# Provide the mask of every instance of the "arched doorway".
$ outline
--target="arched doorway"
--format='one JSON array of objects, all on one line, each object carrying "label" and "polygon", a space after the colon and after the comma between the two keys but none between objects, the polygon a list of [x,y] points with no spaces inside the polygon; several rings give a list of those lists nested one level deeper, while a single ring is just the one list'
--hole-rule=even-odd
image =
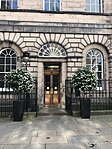
[{"label": "arched doorway", "polygon": [[60,105],[63,97],[62,96],[62,90],[63,92],[62,85],[64,88],[64,84],[66,76],[66,52],[62,46],[56,43],[48,43],[44,45],[43,45],[40,49],[38,53],[39,58],[38,65],[38,73],[39,79],[38,77],[39,86],[38,84],[39,92],[39,97],[40,103],[44,104],[44,106],[56,106],[56,107]]}]

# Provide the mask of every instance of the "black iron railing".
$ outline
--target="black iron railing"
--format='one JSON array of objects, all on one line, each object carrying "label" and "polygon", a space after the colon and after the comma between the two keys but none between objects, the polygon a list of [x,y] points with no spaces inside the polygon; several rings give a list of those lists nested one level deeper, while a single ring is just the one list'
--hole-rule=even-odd
[{"label": "black iron railing", "polygon": [[[66,80],[65,85],[66,83],[65,87],[66,91],[65,95],[66,105],[66,111],[72,115],[73,111],[79,111],[80,109],[80,101],[83,97],[83,99],[88,98],[90,99],[91,103],[91,109],[92,111],[97,110],[112,110],[112,80],[98,80],[98,84],[97,82],[98,86],[99,87],[95,87],[97,88],[91,91],[87,91],[78,93],[77,92],[73,87],[73,83],[72,85],[71,80]],[[99,83],[98,85],[99,81],[100,82],[100,86]]]},{"label": "black iron railing", "polygon": [[[0,87],[0,117],[4,117],[11,116],[13,111],[13,100],[16,100],[19,95],[19,97],[21,100],[24,100],[24,111],[29,112],[35,112],[37,117],[38,104],[37,106],[37,81],[35,78],[35,84],[33,90],[31,92],[25,93],[20,95],[15,94],[11,88],[9,87],[6,88]],[[2,82],[5,80],[0,80],[0,84],[4,84]]]}]

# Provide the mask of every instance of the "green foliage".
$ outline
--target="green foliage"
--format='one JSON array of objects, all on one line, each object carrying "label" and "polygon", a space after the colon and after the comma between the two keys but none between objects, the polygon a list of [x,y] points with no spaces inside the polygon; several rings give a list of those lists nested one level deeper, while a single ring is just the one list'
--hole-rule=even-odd
[{"label": "green foliage", "polygon": [[95,88],[96,88],[97,83],[96,76],[93,71],[92,73],[88,68],[84,67],[85,68],[79,69],[77,70],[73,76],[72,80],[73,86],[76,90],[86,91],[89,90],[89,91]]},{"label": "green foliage", "polygon": [[6,74],[5,79],[6,79],[6,83],[13,89],[13,91],[20,94],[26,92],[30,91],[33,87],[34,85],[34,81],[30,73],[27,71],[23,69],[19,69],[15,70],[12,70],[10,73]]}]

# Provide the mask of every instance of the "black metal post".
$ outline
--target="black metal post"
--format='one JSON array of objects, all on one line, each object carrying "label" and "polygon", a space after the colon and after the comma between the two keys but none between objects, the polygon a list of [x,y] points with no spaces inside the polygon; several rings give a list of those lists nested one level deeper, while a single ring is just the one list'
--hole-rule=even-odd
[{"label": "black metal post", "polygon": [[[27,72],[27,65],[29,60],[30,54],[30,53],[26,51],[24,52],[23,53],[23,59],[25,63],[25,68]],[[30,102],[30,95],[27,91],[26,93],[25,105],[25,109],[28,113],[28,110]]]}]

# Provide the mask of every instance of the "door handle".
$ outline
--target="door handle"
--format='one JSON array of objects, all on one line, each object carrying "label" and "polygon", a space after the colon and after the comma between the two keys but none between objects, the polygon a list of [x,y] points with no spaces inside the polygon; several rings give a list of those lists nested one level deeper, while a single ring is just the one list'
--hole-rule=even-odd
[{"label": "door handle", "polygon": [[50,89],[50,94],[53,94],[53,88]]}]

